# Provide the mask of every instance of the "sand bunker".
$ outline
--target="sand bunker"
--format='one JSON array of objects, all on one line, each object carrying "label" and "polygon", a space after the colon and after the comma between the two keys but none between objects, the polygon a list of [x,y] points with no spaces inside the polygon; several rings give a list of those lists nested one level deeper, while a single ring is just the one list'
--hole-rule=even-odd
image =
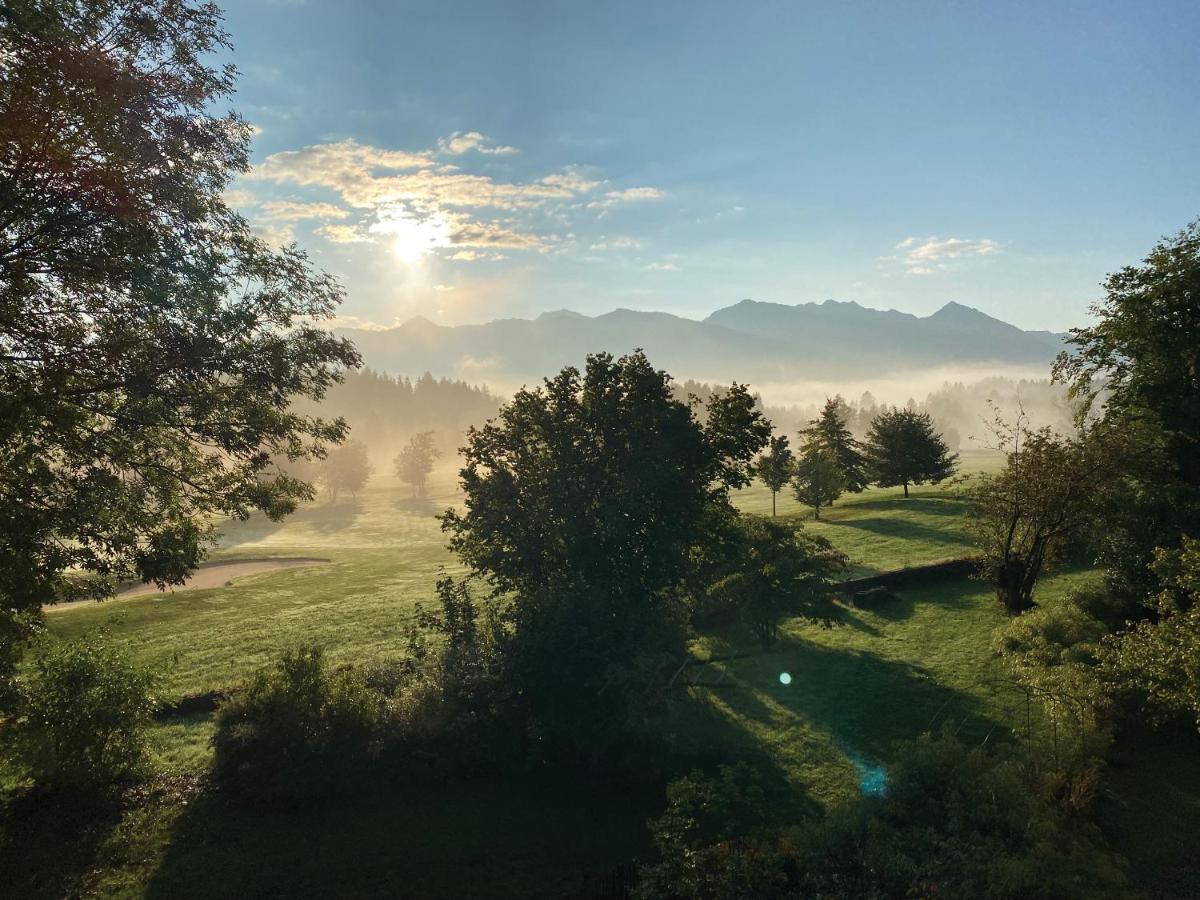
[{"label": "sand bunker", "polygon": [[[115,599],[125,599],[157,593],[167,594],[189,590],[221,587],[236,579],[275,570],[328,564],[331,560],[315,557],[283,557],[256,559],[221,561],[202,564],[183,584],[162,592],[153,584],[137,584],[118,590]],[[46,611],[60,610],[96,602],[91,599],[45,606]]]}]

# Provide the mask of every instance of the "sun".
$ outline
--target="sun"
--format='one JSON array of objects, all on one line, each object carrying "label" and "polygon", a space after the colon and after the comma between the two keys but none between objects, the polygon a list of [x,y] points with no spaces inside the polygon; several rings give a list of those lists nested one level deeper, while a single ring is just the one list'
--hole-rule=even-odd
[{"label": "sun", "polygon": [[382,220],[374,225],[371,230],[391,238],[393,255],[400,262],[409,266],[418,264],[436,248],[450,246],[450,229],[446,220],[437,215],[422,219],[418,219],[406,213],[399,213]]}]

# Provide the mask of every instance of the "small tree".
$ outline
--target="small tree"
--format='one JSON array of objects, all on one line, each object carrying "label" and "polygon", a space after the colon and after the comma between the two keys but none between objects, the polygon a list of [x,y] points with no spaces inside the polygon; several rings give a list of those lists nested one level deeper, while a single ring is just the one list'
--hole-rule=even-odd
[{"label": "small tree", "polygon": [[1097,457],[1085,442],[1056,436],[1048,429],[1028,431],[1020,418],[1015,426],[997,426],[1003,447],[1007,448],[1007,465],[998,475],[984,476],[981,484],[972,491],[974,502],[971,525],[983,557],[982,573],[995,583],[998,598],[1011,616],[1032,608],[1035,585],[1045,565],[1057,558],[1088,521],[1092,495],[1102,477]]},{"label": "small tree", "polygon": [[811,420],[809,426],[800,433],[805,451],[810,447],[822,447],[831,453],[842,472],[846,490],[856,494],[862,492],[869,484],[861,448],[852,435],[846,423],[849,410],[844,400],[838,396],[827,400],[818,418]]},{"label": "small tree", "polygon": [[797,523],[782,523],[759,517],[737,519],[736,550],[728,559],[721,575],[709,589],[709,596],[719,604],[735,608],[740,618],[766,649],[777,640],[779,622],[786,617],[799,617],[830,626],[835,618],[832,577],[844,568],[846,559],[824,538],[809,534]]},{"label": "small tree", "polygon": [[403,481],[411,485],[414,498],[424,496],[427,477],[434,467],[434,462],[439,456],[432,430],[415,434],[399,453],[393,462],[397,476]]},{"label": "small tree", "polygon": [[894,409],[880,414],[872,421],[864,448],[868,473],[871,480],[883,487],[902,485],[907,499],[910,484],[938,483],[954,474],[959,456],[950,452],[946,443],[936,430],[929,414],[906,409]]},{"label": "small tree", "polygon": [[336,504],[339,492],[343,490],[350,492],[357,503],[357,492],[363,488],[373,471],[369,459],[366,445],[360,441],[352,440],[330,452],[325,462],[323,480],[331,496],[332,502]]},{"label": "small tree", "polygon": [[794,455],[789,446],[789,439],[784,435],[778,435],[771,438],[768,450],[760,456],[755,469],[757,476],[771,492],[772,500],[772,516],[776,516],[776,494],[785,487],[793,475]]},{"label": "small tree", "polygon": [[820,507],[831,504],[845,491],[845,480],[841,469],[832,453],[823,447],[811,447],[800,459],[796,467],[793,485],[795,499],[813,508],[815,519],[820,519]]}]

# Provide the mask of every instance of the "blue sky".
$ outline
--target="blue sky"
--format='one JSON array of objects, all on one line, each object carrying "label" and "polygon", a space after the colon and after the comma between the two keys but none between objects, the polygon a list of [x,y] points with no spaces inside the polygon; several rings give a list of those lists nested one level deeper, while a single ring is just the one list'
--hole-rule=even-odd
[{"label": "blue sky", "polygon": [[236,105],[256,128],[252,170],[229,197],[270,240],[296,240],[346,285],[345,321],[389,325],[417,314],[451,325],[568,307],[591,315],[617,307],[662,310],[698,318],[745,297],[789,303],[839,299],[926,315],[953,299],[1027,328],[1063,329],[1082,322],[1106,272],[1140,259],[1155,241],[1200,215],[1200,3],[1191,2],[603,2],[370,3],[351,0],[227,0],[227,22],[241,75]]}]

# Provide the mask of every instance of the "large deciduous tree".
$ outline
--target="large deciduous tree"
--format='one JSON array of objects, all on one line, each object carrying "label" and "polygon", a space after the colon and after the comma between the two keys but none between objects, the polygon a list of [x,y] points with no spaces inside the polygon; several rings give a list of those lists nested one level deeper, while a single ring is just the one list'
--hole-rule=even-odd
[{"label": "large deciduous tree", "polygon": [[432,472],[435,461],[439,455],[433,431],[425,431],[412,436],[407,444],[397,455],[394,461],[394,465],[397,476],[412,487],[413,498],[424,497],[427,476]]},{"label": "large deciduous tree", "polygon": [[507,650],[513,683],[546,733],[560,742],[581,748],[611,739],[628,722],[640,678],[632,676],[683,656],[687,613],[683,588],[694,572],[696,551],[709,542],[716,526],[734,514],[727,492],[750,483],[754,459],[771,433],[746,388],[737,385],[708,401],[702,424],[693,406],[672,398],[671,379],[638,352],[615,360],[609,353],[589,356],[584,372],[569,367],[539,388],[519,391],[492,422],[469,432],[461,477],[465,504],[442,517],[451,545],[470,569],[512,600],[506,610],[513,637]]},{"label": "large deciduous tree", "polygon": [[832,455],[841,470],[846,490],[853,493],[861,493],[869,484],[864,459],[860,447],[847,426],[848,406],[841,397],[827,398],[818,418],[811,420],[808,427],[801,432],[804,451],[813,446],[824,448]]},{"label": "large deciduous tree", "polygon": [[319,397],[358,358],[351,345],[320,327],[341,301],[341,289],[294,248],[272,252],[222,200],[222,191],[246,167],[250,127],[236,115],[213,112],[232,93],[235,72],[209,61],[228,44],[216,6],[191,0],[112,0],[90,3],[12,0],[0,7],[0,477],[0,608],[21,609],[82,591],[103,594],[117,577],[178,584],[202,557],[213,513],[244,517],[256,508],[278,518],[312,491],[297,478],[272,474],[272,457],[317,455],[344,435],[344,423],[298,414],[289,407],[295,396]]},{"label": "large deciduous tree", "polygon": [[358,492],[364,488],[374,470],[370,462],[367,446],[362,441],[350,440],[343,445],[330,451],[322,469],[322,479],[330,496],[331,502],[336,504],[340,493],[344,491],[349,492],[356,503]]},{"label": "large deciduous tree", "polygon": [[946,443],[938,433],[929,414],[907,409],[894,409],[881,413],[872,421],[864,447],[868,474],[872,481],[884,487],[903,485],[905,498],[909,496],[909,484],[937,483],[951,476],[955,472],[958,455],[950,452]]},{"label": "large deciduous tree", "polygon": [[776,516],[776,499],[778,492],[784,488],[793,477],[794,455],[789,446],[789,440],[784,434],[771,437],[768,448],[759,458],[755,467],[755,473],[772,494],[772,516]]},{"label": "large deciduous tree", "polygon": [[1106,297],[1092,308],[1096,324],[1071,331],[1072,351],[1061,354],[1055,366],[1055,378],[1068,384],[1072,395],[1081,402],[1081,416],[1100,414],[1099,432],[1122,473],[1121,481],[1103,496],[1106,533],[1098,548],[1112,587],[1127,601],[1137,603],[1161,588],[1151,566],[1157,548],[1177,550],[1184,535],[1200,535],[1200,219],[1153,248],[1141,265],[1128,266],[1110,275],[1104,285]]}]

